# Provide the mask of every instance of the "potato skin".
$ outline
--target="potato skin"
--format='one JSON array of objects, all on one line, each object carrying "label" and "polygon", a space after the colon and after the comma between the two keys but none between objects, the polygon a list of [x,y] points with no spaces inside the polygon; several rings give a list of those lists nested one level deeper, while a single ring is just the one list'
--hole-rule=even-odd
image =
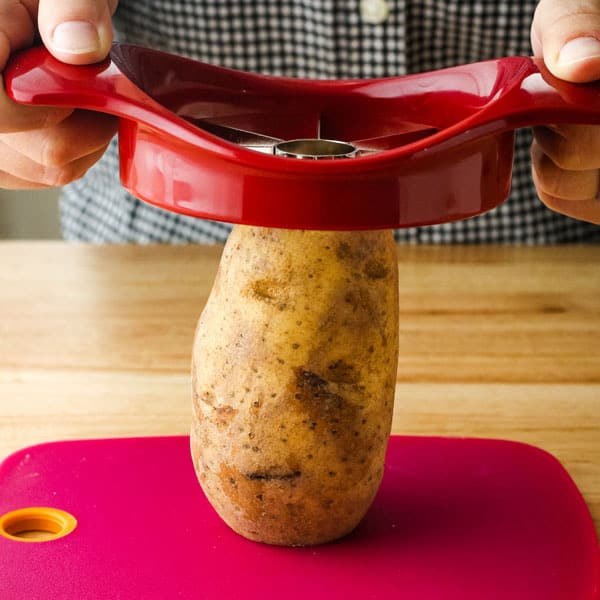
[{"label": "potato skin", "polygon": [[279,545],[310,545],[328,542],[344,536],[356,527],[374,498],[381,479],[392,415],[398,352],[398,290],[396,249],[391,231],[343,232],[300,231],[237,226],[228,239],[211,295],[198,323],[193,350],[192,377],[193,396],[192,455],[199,482],[214,508],[231,528],[249,539]]}]

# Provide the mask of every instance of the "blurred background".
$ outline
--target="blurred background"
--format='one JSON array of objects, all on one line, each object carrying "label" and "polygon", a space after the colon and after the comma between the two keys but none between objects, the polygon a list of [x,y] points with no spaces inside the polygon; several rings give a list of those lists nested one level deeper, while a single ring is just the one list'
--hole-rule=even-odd
[{"label": "blurred background", "polygon": [[41,190],[10,191],[0,189],[0,239],[61,239],[59,222],[58,203],[59,189]]}]

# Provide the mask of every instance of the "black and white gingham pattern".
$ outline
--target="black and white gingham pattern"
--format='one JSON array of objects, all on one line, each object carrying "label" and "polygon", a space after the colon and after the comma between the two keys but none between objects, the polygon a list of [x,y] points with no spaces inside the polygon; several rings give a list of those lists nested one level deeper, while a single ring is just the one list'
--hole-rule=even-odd
[{"label": "black and white gingham pattern", "polygon": [[[391,11],[382,24],[371,24],[361,17],[360,0],[121,0],[115,21],[119,39],[161,49],[232,68],[280,75],[311,78],[370,78],[426,71],[502,56],[530,54],[529,27],[537,0],[386,0]],[[104,158],[81,180],[65,188],[60,209],[65,239],[98,242],[223,242],[232,226],[176,215],[142,203],[126,193],[119,184],[117,148],[114,140]],[[400,241],[420,243],[517,243],[538,244],[600,240],[600,228],[550,212],[538,200],[531,180],[529,161],[530,133],[524,130],[517,135],[512,193],[510,199],[492,212],[469,220],[429,227],[398,230],[395,237]]]}]

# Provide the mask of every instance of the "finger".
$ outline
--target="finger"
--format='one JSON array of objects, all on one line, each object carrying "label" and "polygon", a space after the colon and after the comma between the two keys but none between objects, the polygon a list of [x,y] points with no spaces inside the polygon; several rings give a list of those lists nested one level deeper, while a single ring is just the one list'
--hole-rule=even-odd
[{"label": "finger", "polygon": [[0,171],[0,189],[17,190],[40,189],[48,188],[50,186],[33,182],[18,178],[8,173]]},{"label": "finger", "polygon": [[[4,69],[7,61],[12,52],[30,45],[35,35],[34,18],[36,7],[34,2],[22,0],[18,2],[0,2],[0,71]],[[45,127],[60,120],[70,113],[69,109],[55,108],[26,107],[17,104],[8,98],[2,86],[0,86],[0,132],[15,131]]]},{"label": "finger", "polygon": [[84,175],[90,167],[98,161],[104,152],[104,148],[89,155],[78,159],[66,165],[59,167],[54,167],[42,165],[33,161],[29,158],[17,153],[11,148],[0,142],[0,162],[5,172],[19,179],[51,187],[60,187],[78,179]]},{"label": "finger", "polygon": [[35,18],[34,20],[35,8],[30,3],[24,2],[0,2],[0,71],[3,71],[7,61],[10,55],[13,51],[27,47],[31,45],[35,36]]},{"label": "finger", "polygon": [[538,143],[534,142],[531,149],[533,171],[538,191],[552,197],[570,201],[590,200],[596,198],[600,182],[600,171],[596,169],[581,171],[570,171],[562,169],[556,165],[548,155],[544,153]]},{"label": "finger", "polygon": [[539,18],[535,12],[534,17],[530,31],[530,40],[534,56],[541,57],[542,55],[542,43],[539,35],[537,22]]},{"label": "finger", "polygon": [[54,126],[29,132],[23,132],[1,135],[0,140],[19,154],[26,156],[36,163],[48,166],[61,167],[106,147],[117,131],[118,121],[115,117],[101,113],[77,110],[71,116]]},{"label": "finger", "polygon": [[547,208],[556,212],[578,220],[600,225],[600,200],[594,199],[575,202],[554,197],[542,192],[538,192],[540,199]]},{"label": "finger", "polygon": [[562,169],[580,171],[600,168],[600,127],[596,126],[576,125],[569,124],[544,127],[534,127],[534,136],[542,151],[549,156],[556,165]]},{"label": "finger", "polygon": [[105,58],[109,51],[113,37],[113,32],[111,18],[117,6],[117,0],[62,0],[58,2],[54,0],[39,0],[38,25],[41,37],[44,44],[55,57],[64,62],[72,64],[87,64],[97,62]]},{"label": "finger", "polygon": [[0,133],[6,133],[20,131],[25,131],[49,127],[58,123],[70,115],[73,111],[73,109],[52,107],[41,107],[21,105],[11,100],[6,94],[3,87],[0,87]]},{"label": "finger", "polygon": [[600,79],[600,2],[596,0],[540,0],[535,12],[532,25],[531,38],[534,53],[538,56],[542,56],[547,67],[556,77],[575,82],[585,82]]}]

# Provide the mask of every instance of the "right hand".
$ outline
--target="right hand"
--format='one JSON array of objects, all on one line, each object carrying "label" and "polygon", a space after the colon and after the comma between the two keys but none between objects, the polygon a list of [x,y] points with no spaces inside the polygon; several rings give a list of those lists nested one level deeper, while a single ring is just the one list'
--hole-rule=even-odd
[{"label": "right hand", "polygon": [[[0,87],[0,188],[15,189],[31,189],[64,185],[79,178],[101,157],[117,128],[117,118],[108,115],[80,110],[26,106],[18,104],[9,99],[3,87]],[[31,46],[38,32],[47,49],[61,61],[72,64],[87,64],[100,61],[108,54],[112,41],[112,16],[119,0],[0,0],[0,71],[3,71],[10,56],[14,51]]]}]

